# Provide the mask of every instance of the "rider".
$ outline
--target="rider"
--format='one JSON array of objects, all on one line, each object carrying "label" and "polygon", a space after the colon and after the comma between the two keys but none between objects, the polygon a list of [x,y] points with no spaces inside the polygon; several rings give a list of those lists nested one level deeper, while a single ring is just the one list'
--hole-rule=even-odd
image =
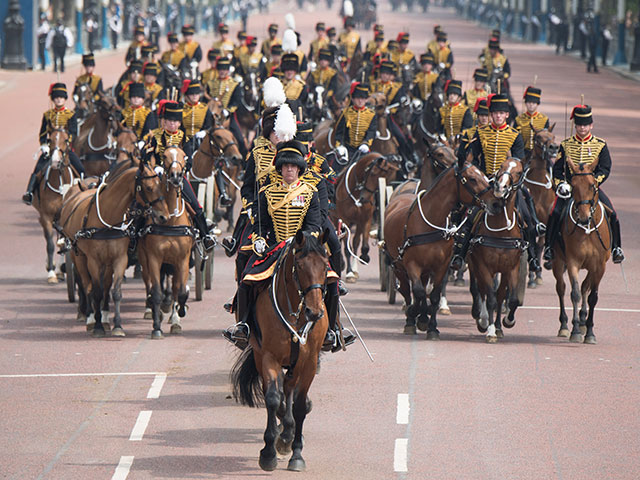
[{"label": "rider", "polygon": [[161,62],[164,64],[171,65],[175,69],[181,70],[186,67],[186,62],[188,62],[184,53],[180,48],[179,40],[177,34],[173,32],[169,32],[167,35],[167,39],[170,47],[170,49],[164,52],[161,57]]},{"label": "rider", "polygon": [[442,28],[439,24],[435,24],[433,30],[433,39],[428,42],[427,47],[427,51],[432,53],[435,59],[436,55],[437,57],[437,52],[439,49],[438,39],[438,35],[441,31],[442,33]]},{"label": "rider", "polygon": [[281,39],[277,38],[278,30],[278,25],[273,23],[268,26],[268,38],[263,41],[261,45],[261,52],[265,58],[271,54],[272,48],[275,45],[281,44]]},{"label": "rider", "polygon": [[140,25],[136,25],[134,32],[134,39],[131,43],[127,51],[125,58],[125,62],[128,66],[133,60],[139,59],[141,56],[141,47],[149,44],[145,39],[145,33],[144,26]]},{"label": "rider", "polygon": [[[65,103],[68,97],[65,83],[55,83],[50,85],[49,91],[49,95],[55,107],[48,110],[43,114],[42,122],[39,134],[40,154],[33,172],[30,177],[26,192],[22,198],[23,202],[30,206],[33,199],[33,193],[36,187],[38,174],[48,162],[50,149],[48,144],[49,136],[55,129],[63,129],[67,131],[68,135],[68,141],[70,145],[77,134],[77,123],[74,111],[66,108]],[[84,167],[75,153],[70,147],[67,151],[71,164],[80,175],[84,174]]]},{"label": "rider", "polygon": [[157,63],[148,62],[144,64],[142,72],[144,79],[144,86],[145,94],[149,99],[152,105],[156,104],[156,102],[164,98],[163,87],[157,83],[158,74],[159,74]]},{"label": "rider", "polygon": [[282,81],[287,101],[293,112],[297,113],[299,107],[306,108],[308,93],[306,85],[298,76],[299,66],[299,61],[298,56],[294,53],[285,53],[282,58],[281,68],[284,74],[284,78]]},{"label": "rider", "polygon": [[115,95],[118,105],[122,108],[126,108],[129,102],[128,85],[131,83],[136,83],[141,81],[141,75],[143,66],[141,60],[133,60],[129,65],[127,72],[128,76],[121,81],[115,88]]},{"label": "rider", "polygon": [[353,17],[350,16],[345,18],[344,23],[345,30],[339,35],[338,44],[343,47],[346,54],[347,61],[350,62],[356,52],[361,50],[361,43],[360,34],[355,31],[355,21]]},{"label": "rider", "polygon": [[477,130],[486,127],[489,123],[489,111],[487,105],[487,98],[478,98],[473,110],[476,117],[476,124],[469,128],[465,129],[462,133],[458,150],[457,155],[459,159],[465,159],[468,152],[468,147],[475,136]]},{"label": "rider", "polygon": [[437,73],[433,72],[433,68],[435,63],[433,55],[430,51],[420,56],[420,62],[422,69],[416,76],[414,79],[414,86],[412,92],[414,98],[418,98],[424,102],[427,100],[431,93],[433,85],[438,77]]},{"label": "rider", "polygon": [[308,58],[309,61],[317,62],[319,58],[319,52],[328,45],[329,41],[328,37],[326,35],[326,27],[324,22],[318,22],[316,25],[315,30],[317,34],[317,38],[310,43],[310,48]]},{"label": "rider", "polygon": [[464,96],[464,104],[469,107],[475,107],[478,98],[487,98],[490,93],[491,93],[487,85],[488,79],[488,74],[485,68],[477,68],[474,72],[473,77],[474,83],[474,87],[465,91]]},{"label": "rider", "polygon": [[436,36],[437,44],[437,49],[433,52],[436,65],[439,72],[445,71],[449,71],[454,62],[453,55],[447,40],[447,33],[443,31],[439,31]]},{"label": "rider", "polygon": [[179,49],[184,53],[187,58],[188,63],[189,62],[195,61],[199,64],[202,59],[202,51],[199,43],[193,40],[193,37],[195,33],[195,28],[191,25],[184,25],[182,28],[183,41],[179,45]]},{"label": "rider", "polygon": [[315,94],[316,90],[316,87],[322,87],[324,90],[323,96],[329,101],[334,102],[333,95],[336,90],[338,77],[337,71],[330,66],[333,61],[332,51],[327,48],[323,48],[319,50],[317,57],[318,67],[311,72],[307,79],[308,90]]},{"label": "rider", "polygon": [[458,80],[448,80],[445,84],[444,90],[447,100],[446,104],[440,108],[438,112],[440,131],[450,142],[465,129],[472,127],[473,123],[473,116],[470,109],[461,102],[462,94],[462,82]]},{"label": "rider", "polygon": [[[257,39],[253,36],[247,36],[246,41],[247,50],[242,54],[238,60],[240,75],[244,78],[248,77],[250,73],[258,74],[262,67],[262,64],[266,61],[260,51],[257,51]],[[256,83],[258,80],[256,77]]]},{"label": "rider", "polygon": [[335,129],[335,144],[340,156],[343,158],[348,156],[349,161],[353,160],[356,151],[361,155],[369,153],[371,145],[375,137],[377,126],[377,120],[375,111],[367,107],[366,103],[369,96],[369,86],[358,82],[352,82],[350,90],[351,104],[342,113],[337,122]]},{"label": "rider", "polygon": [[263,64],[260,74],[261,81],[264,83],[266,79],[272,76],[274,71],[280,68],[281,64],[282,53],[282,46],[279,44],[274,44],[271,48],[270,58],[267,62]]},{"label": "rider", "polygon": [[[176,101],[161,100],[158,109],[158,113],[161,119],[161,127],[150,131],[149,139],[144,149],[144,160],[149,164],[155,166],[161,166],[164,153],[167,147],[176,146],[180,148],[184,148],[184,131],[180,129],[183,116],[183,106]],[[195,226],[199,231],[205,251],[210,252],[215,246],[215,238],[210,232],[202,209],[190,183],[185,175],[182,184],[182,193],[185,200],[191,207],[195,214],[193,219]]]},{"label": "rider", "polygon": [[142,139],[148,132],[157,128],[157,117],[150,109],[143,105],[145,97],[145,89],[143,83],[133,83],[129,85],[129,95],[130,105],[122,111],[123,120],[121,122],[124,127],[132,129],[135,133],[138,139]]},{"label": "rider", "polygon": [[[193,156],[198,149],[198,143],[195,139],[202,140],[208,131],[214,124],[213,116],[206,104],[200,102],[202,91],[200,83],[193,80],[184,80],[182,91],[185,101],[183,110],[182,125],[182,129],[185,133],[184,144],[184,150],[188,157],[187,168],[190,169]],[[227,205],[230,200],[225,190],[224,196],[221,192],[221,203]]]},{"label": "rider", "polygon": [[224,23],[220,23],[218,26],[218,32],[220,36],[220,40],[213,42],[212,48],[218,48],[222,53],[222,55],[227,56],[228,60],[232,58],[234,49],[234,45],[231,39],[229,39],[229,29],[228,25]]},{"label": "rider", "polygon": [[[217,77],[217,72],[216,65],[217,61],[221,54],[220,50],[216,48],[213,48],[207,51],[207,59],[210,67],[202,72],[200,80],[202,85],[206,85],[216,77]],[[204,97],[207,101],[211,99],[207,97],[206,88],[204,92]]]},{"label": "rider", "polygon": [[523,98],[525,103],[526,111],[516,117],[514,126],[521,134],[523,138],[525,151],[525,158],[529,160],[534,148],[534,139],[536,131],[549,128],[549,118],[545,115],[537,111],[541,100],[541,89],[529,85],[525,91]]},{"label": "rider", "polygon": [[84,73],[78,77],[76,80],[73,94],[74,100],[78,99],[78,90],[81,85],[87,84],[95,96],[96,95],[103,92],[102,80],[100,76],[94,74],[95,64],[94,53],[92,53],[82,55],[82,64],[84,68]]},{"label": "rider", "polygon": [[364,57],[367,62],[377,53],[382,53],[386,51],[386,46],[384,43],[384,26],[381,24],[374,24],[373,28],[374,38],[368,42],[365,49],[365,53]]},{"label": "rider", "polygon": [[413,74],[417,69],[417,63],[413,51],[407,48],[408,46],[410,36],[409,33],[403,32],[398,34],[397,39],[400,48],[391,56],[391,60],[397,65],[399,73],[404,68],[408,68]]},{"label": "rider", "polygon": [[502,69],[502,77],[504,84],[500,91],[508,91],[508,80],[511,74],[510,65],[508,60],[500,47],[500,42],[498,38],[493,37],[489,40],[488,45],[489,55],[484,58],[484,67],[487,71],[488,77],[491,79],[496,69]]},{"label": "rider", "polygon": [[614,263],[620,263],[625,259],[621,244],[620,224],[615,210],[609,198],[600,187],[609,176],[611,168],[611,159],[607,144],[604,140],[592,135],[593,122],[591,106],[585,105],[577,105],[573,108],[570,119],[574,120],[576,134],[562,141],[558,155],[553,167],[553,178],[557,194],[555,203],[548,222],[544,251],[545,269],[551,269],[553,257],[553,248],[561,229],[561,218],[571,192],[570,182],[571,171],[566,164],[567,159],[575,163],[582,163],[591,164],[594,160],[598,162],[593,175],[598,185],[598,199],[611,211],[610,215],[612,259]]}]

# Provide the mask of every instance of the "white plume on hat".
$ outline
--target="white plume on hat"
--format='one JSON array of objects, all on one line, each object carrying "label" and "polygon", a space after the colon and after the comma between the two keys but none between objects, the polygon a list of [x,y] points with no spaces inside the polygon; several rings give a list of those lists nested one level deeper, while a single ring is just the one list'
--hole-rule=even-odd
[{"label": "white plume on hat", "polygon": [[352,17],[354,14],[354,8],[352,2],[349,0],[345,0],[343,7],[344,16],[347,17]]},{"label": "white plume on hat", "polygon": [[296,26],[295,25],[295,19],[293,14],[291,13],[287,13],[285,16],[285,22],[288,28],[292,30],[295,30]]},{"label": "white plume on hat", "polygon": [[282,105],[286,101],[286,97],[283,86],[280,80],[276,77],[269,77],[265,82],[263,86],[263,99],[267,107],[276,107]]},{"label": "white plume on hat", "polygon": [[292,140],[295,136],[297,130],[296,119],[288,104],[284,103],[279,107],[274,126],[274,130],[279,140],[284,142]]},{"label": "white plume on hat", "polygon": [[282,48],[284,52],[289,53],[296,51],[298,46],[297,41],[297,37],[293,29],[288,29],[284,32],[282,44]]}]

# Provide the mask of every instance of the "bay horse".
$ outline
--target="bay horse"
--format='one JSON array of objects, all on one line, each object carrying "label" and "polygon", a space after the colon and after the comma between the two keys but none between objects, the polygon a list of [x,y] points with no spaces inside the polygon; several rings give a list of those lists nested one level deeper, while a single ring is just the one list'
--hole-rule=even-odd
[{"label": "bay horse", "polygon": [[[259,464],[264,471],[273,471],[277,466],[277,454],[286,455],[292,451],[288,466],[288,470],[303,471],[307,466],[301,454],[303,446],[302,426],[309,409],[308,392],[317,370],[319,354],[328,328],[328,317],[324,302],[328,279],[328,257],[323,245],[327,238],[318,239],[312,235],[298,231],[295,237],[287,241],[284,252],[278,261],[273,276],[259,292],[255,304],[255,319],[260,331],[250,336],[249,345],[239,357],[231,372],[234,398],[245,406],[256,407],[264,403],[267,409],[267,425],[264,435],[265,447],[260,451]],[[293,311],[290,305],[298,305],[297,311]],[[278,418],[282,425],[281,433],[278,424]]]},{"label": "bay horse", "polygon": [[83,83],[78,85],[76,90],[77,94],[77,98],[75,102],[75,110],[79,123],[83,122],[87,117],[95,112],[94,97],[94,93],[88,83]]},{"label": "bay horse", "polygon": [[171,146],[164,151],[163,162],[164,173],[162,177],[163,190],[167,193],[164,200],[170,213],[168,221],[161,225],[154,223],[152,218],[147,218],[147,223],[140,233],[138,245],[138,254],[142,270],[142,274],[150,300],[153,322],[152,340],[164,338],[161,326],[162,318],[160,308],[163,298],[161,269],[164,264],[172,266],[172,270],[170,331],[177,334],[182,332],[180,319],[186,315],[185,307],[188,296],[189,263],[191,251],[195,243],[195,233],[190,216],[181,193],[186,164],[185,153],[179,147]]},{"label": "bay horse", "polygon": [[373,107],[376,114],[377,126],[376,136],[371,145],[371,151],[386,156],[394,155],[398,157],[396,162],[400,164],[401,160],[399,156],[398,143],[391,133],[388,127],[388,123],[390,119],[386,112],[387,104],[387,99],[384,93],[379,92],[372,94],[368,100],[373,102]]},{"label": "bay horse", "polygon": [[[552,132],[555,124],[548,129],[536,131],[534,135],[534,148],[529,159],[528,165],[525,171],[524,181],[532,197],[538,219],[546,225],[555,200],[555,194],[552,179],[552,168],[557,156],[559,150],[559,146],[555,141],[555,137]],[[530,271],[529,278],[530,287],[534,281],[538,285],[542,284],[542,277],[541,272],[534,274]],[[539,252],[543,251],[544,236],[541,236],[539,243]],[[538,261],[542,260],[538,257]]]},{"label": "bay horse", "polygon": [[98,176],[107,171],[112,160],[111,155],[116,133],[121,128],[116,116],[120,109],[115,100],[101,92],[96,102],[96,111],[80,126],[78,135],[74,141],[74,150],[84,164],[86,176]]},{"label": "bay horse", "polygon": [[115,162],[117,163],[126,160],[132,160],[136,166],[140,162],[141,154],[137,144],[138,139],[136,134],[132,129],[121,127],[116,134],[115,149]]},{"label": "bay horse", "polygon": [[120,318],[121,286],[128,261],[127,253],[132,232],[131,228],[141,216],[151,216],[159,223],[166,223],[169,217],[169,211],[163,199],[160,180],[153,170],[142,162],[137,166],[123,170],[112,175],[108,175],[98,187],[78,194],[64,203],[59,215],[59,226],[76,251],[84,256],[86,265],[76,265],[88,297],[92,299],[95,318],[92,334],[96,337],[105,337],[105,325],[109,326],[107,314],[103,316],[102,308],[107,313],[109,291],[113,283],[112,298],[115,306],[113,336],[124,336]]},{"label": "bay horse", "polygon": [[213,173],[217,176],[221,176],[226,185],[227,191],[232,200],[232,204],[220,212],[217,208],[217,201],[219,194],[217,183],[214,183],[214,204],[213,209],[216,213],[216,217],[227,219],[229,229],[234,228],[233,211],[236,199],[237,188],[240,173],[243,168],[242,157],[233,133],[219,124],[215,124],[207,133],[193,157],[190,173],[191,177],[198,182],[206,182],[207,178]]},{"label": "bay horse", "polygon": [[[399,284],[399,290],[406,304],[406,317],[405,334],[416,334],[416,318],[420,316],[417,326],[422,330],[427,330],[427,339],[439,340],[436,316],[439,307],[444,278],[452,256],[453,236],[459,227],[449,224],[448,217],[453,208],[460,203],[481,206],[490,213],[497,212],[501,201],[494,196],[487,177],[474,165],[459,160],[450,167],[443,171],[429,188],[418,193],[394,196],[387,207],[384,225],[384,250],[389,259]],[[430,281],[433,286],[429,298],[431,306],[427,306],[426,286]]]},{"label": "bay horse", "polygon": [[[523,238],[516,211],[516,194],[524,179],[523,165],[518,159],[508,158],[495,175],[493,191],[496,197],[504,200],[505,204],[501,211],[494,215],[489,215],[484,211],[473,229],[472,245],[468,261],[470,273],[470,289],[473,300],[472,315],[476,321],[478,329],[482,333],[486,332],[487,343],[496,343],[503,335],[501,316],[503,303],[508,296],[508,313],[504,320],[504,326],[509,329],[515,325],[515,312],[519,304],[517,293],[517,287],[520,273],[521,257],[526,250],[526,243]],[[500,282],[496,292],[494,288],[494,278],[500,273]]]},{"label": "bay horse", "polygon": [[350,283],[354,283],[358,277],[358,258],[352,258],[351,252],[355,255],[361,245],[361,254],[359,259],[366,263],[370,262],[369,251],[369,238],[376,207],[376,199],[378,187],[378,179],[384,177],[388,182],[394,179],[399,167],[394,158],[388,158],[375,152],[364,155],[338,176],[335,189],[335,209],[330,210],[330,216],[335,226],[341,221],[350,229],[355,228],[355,233],[345,238],[346,265],[347,271],[345,279]]},{"label": "bay horse", "polygon": [[[597,160],[590,164],[573,162],[565,159],[571,171],[572,197],[567,209],[567,214],[562,223],[561,232],[562,248],[557,248],[553,261],[553,272],[556,282],[556,290],[560,305],[560,324],[559,337],[570,337],[570,342],[582,342],[584,334],[584,343],[595,344],[596,338],[593,332],[594,313],[598,298],[598,288],[606,268],[606,263],[610,256],[611,242],[611,232],[605,208],[598,198],[598,184],[594,176]],[[566,269],[571,286],[571,299],[573,307],[572,330],[569,334],[564,303],[565,284],[563,276]],[[587,274],[580,287],[579,270],[587,270]]]},{"label": "bay horse", "polygon": [[33,199],[32,204],[39,214],[39,222],[42,227],[46,242],[47,260],[46,265],[47,273],[47,283],[52,284],[59,283],[55,270],[55,246],[53,226],[54,219],[63,202],[63,196],[79,176],[70,165],[67,151],[69,147],[67,132],[63,129],[54,129],[49,138],[49,146],[50,152],[48,156],[49,160],[39,175],[39,184]]}]

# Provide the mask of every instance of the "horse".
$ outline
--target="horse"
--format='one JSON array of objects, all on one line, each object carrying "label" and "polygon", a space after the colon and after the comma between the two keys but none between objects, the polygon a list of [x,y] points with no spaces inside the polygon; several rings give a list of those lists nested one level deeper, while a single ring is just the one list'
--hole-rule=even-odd
[{"label": "horse", "polygon": [[[470,289],[473,300],[472,315],[476,321],[478,330],[482,333],[486,332],[487,343],[496,343],[503,335],[501,316],[503,303],[508,296],[508,314],[504,320],[504,326],[509,329],[515,325],[515,312],[519,304],[517,293],[517,286],[520,272],[521,258],[526,247],[518,221],[515,206],[517,189],[521,186],[524,179],[522,162],[513,158],[508,158],[495,175],[494,188],[494,195],[504,200],[505,204],[501,212],[496,215],[488,215],[485,211],[474,228],[471,251],[468,260],[470,275]],[[494,277],[500,273],[500,283],[496,291],[494,287]]]},{"label": "horse", "polygon": [[[244,405],[256,408],[264,400],[267,410],[267,425],[264,435],[265,447],[260,451],[259,466],[266,471],[273,471],[277,466],[277,453],[285,455],[292,451],[292,455],[288,463],[288,470],[302,471],[307,467],[301,454],[303,446],[302,430],[305,417],[310,409],[307,394],[317,370],[319,353],[328,328],[328,317],[324,302],[327,285],[328,259],[323,244],[327,238],[320,239],[299,230],[288,242],[268,286],[261,289],[255,303],[255,319],[260,331],[250,336],[250,344],[243,352],[232,369],[231,376],[234,397]],[[293,311],[290,305],[298,305],[297,311]],[[282,423],[282,431],[278,425],[278,418]]]},{"label": "horse", "polygon": [[[536,131],[534,137],[534,148],[530,157],[529,162],[524,175],[524,181],[533,199],[538,219],[546,225],[555,200],[555,193],[553,188],[552,175],[551,171],[559,150],[559,146],[555,141],[555,137],[552,132],[555,124],[550,128]],[[542,284],[542,276],[540,271],[537,275],[530,271],[529,276],[529,283],[531,287],[533,282],[537,285]],[[539,250],[541,253],[543,247],[544,237],[542,236],[540,240],[540,246]]]},{"label": "horse", "polygon": [[164,173],[161,181],[166,192],[165,203],[170,212],[168,221],[162,225],[152,223],[152,218],[148,218],[147,224],[142,230],[138,244],[138,254],[142,269],[142,273],[151,305],[153,322],[152,340],[164,338],[161,326],[162,319],[160,307],[163,298],[161,268],[164,264],[172,266],[172,278],[170,332],[176,334],[183,332],[180,319],[186,315],[185,307],[189,292],[188,287],[190,253],[195,243],[195,231],[181,194],[186,161],[185,154],[181,149],[175,146],[170,146],[164,151],[163,162]]},{"label": "horse", "polygon": [[437,134],[439,127],[436,122],[439,110],[444,104],[444,76],[441,74],[433,84],[431,93],[420,109],[415,109],[415,113],[414,118],[411,122],[411,130],[412,136],[415,142],[415,148],[418,153],[423,159],[423,165],[427,163],[428,158],[428,146],[434,143],[442,143]]},{"label": "horse", "polygon": [[59,282],[56,275],[54,258],[55,250],[55,242],[53,236],[53,224],[55,215],[62,205],[63,197],[67,190],[80,175],[70,166],[67,151],[69,147],[67,132],[63,129],[54,129],[49,138],[49,161],[42,170],[39,180],[39,184],[33,199],[32,205],[39,213],[39,222],[42,227],[46,242],[47,258],[46,266],[47,272],[47,283],[52,284]]},{"label": "horse", "polygon": [[78,119],[79,123],[83,122],[86,118],[95,112],[94,93],[89,84],[85,83],[77,85],[76,94],[74,97],[75,103],[75,112]]},{"label": "horse", "polygon": [[136,134],[132,129],[121,127],[116,134],[116,140],[114,145],[115,151],[115,162],[117,163],[126,160],[132,160],[136,165],[140,162],[141,154],[137,144],[138,139]]},{"label": "horse", "polygon": [[[553,272],[556,282],[556,289],[560,306],[560,324],[559,337],[570,337],[570,342],[582,342],[589,344],[596,344],[596,338],[593,332],[593,321],[595,308],[598,298],[598,288],[606,268],[606,263],[610,256],[611,240],[611,232],[604,205],[598,199],[598,184],[594,176],[597,160],[590,164],[573,162],[566,158],[571,174],[572,196],[567,215],[562,222],[561,232],[562,248],[557,248],[553,261]],[[563,276],[566,269],[571,286],[571,299],[573,307],[572,330],[569,334],[564,303],[565,284]],[[580,287],[579,270],[587,270],[587,274]]]},{"label": "horse", "polygon": [[[376,195],[378,187],[378,179],[382,177],[389,181],[394,178],[399,167],[392,158],[388,158],[378,153],[368,153],[355,162],[338,177],[335,190],[335,202],[336,208],[329,212],[334,225],[338,225],[341,220],[349,228],[356,226],[353,241],[350,234],[345,240],[345,244],[347,255],[347,267],[346,282],[353,283],[358,279],[357,261],[369,263],[369,236],[376,206]],[[360,258],[352,260],[360,245],[362,245]]]},{"label": "horse", "polygon": [[[216,123],[207,133],[194,156],[190,174],[192,178],[199,182],[206,182],[207,178],[215,171],[215,176],[222,176],[229,194],[233,201],[223,212],[216,211],[216,216],[224,218],[228,221],[229,229],[233,228],[233,211],[236,195],[239,175],[242,168],[242,157],[232,132]],[[219,195],[217,184],[215,184],[214,197],[214,211]]]},{"label": "horse", "polygon": [[420,189],[425,190],[429,188],[437,176],[455,163],[457,159],[455,153],[452,148],[441,142],[432,142],[428,141],[425,159],[426,160],[421,169],[420,182]]},{"label": "horse", "polygon": [[105,337],[105,324],[109,327],[108,316],[108,296],[113,283],[112,297],[115,307],[113,336],[125,336],[120,317],[121,287],[128,260],[127,253],[132,233],[131,228],[141,216],[151,216],[159,223],[166,223],[169,217],[169,212],[166,204],[163,200],[160,179],[150,167],[141,162],[138,166],[132,167],[107,176],[99,186],[76,195],[63,204],[59,217],[59,226],[65,236],[84,260],[76,264],[81,281],[85,288],[87,296],[92,299],[95,322],[93,326],[87,324],[87,329],[92,328],[93,337]]},{"label": "horse", "polygon": [[114,144],[114,136],[120,128],[117,118],[120,108],[112,98],[100,93],[96,103],[96,112],[85,121],[80,128],[78,136],[74,139],[74,151],[83,162],[87,176],[99,176],[107,170],[112,160],[111,155]]},{"label": "horse", "polygon": [[[407,304],[405,334],[416,334],[416,317],[420,316],[417,327],[427,331],[427,340],[439,340],[436,315],[439,308],[443,283],[452,255],[453,237],[459,226],[449,226],[448,215],[458,203],[480,205],[491,214],[497,212],[501,201],[494,196],[487,177],[475,166],[461,159],[443,171],[428,189],[413,195],[408,194],[393,196],[386,209],[384,225],[384,249],[399,283],[399,290]],[[426,287],[430,280],[433,286],[429,298],[431,307],[427,307]]]},{"label": "horse", "polygon": [[371,151],[378,153],[387,157],[393,155],[398,157],[396,161],[400,164],[401,160],[399,156],[398,144],[397,140],[393,137],[388,127],[389,118],[386,112],[387,104],[387,99],[385,93],[379,92],[373,94],[369,97],[369,101],[373,102],[373,107],[376,114],[377,124],[376,136],[371,145]]}]

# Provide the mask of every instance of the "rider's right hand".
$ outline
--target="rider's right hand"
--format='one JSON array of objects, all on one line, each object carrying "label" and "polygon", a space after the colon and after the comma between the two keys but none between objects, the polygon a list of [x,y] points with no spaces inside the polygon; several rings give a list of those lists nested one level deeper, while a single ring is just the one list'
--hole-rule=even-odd
[{"label": "rider's right hand", "polygon": [[40,152],[45,155],[47,155],[50,153],[50,149],[48,145],[44,144],[40,146]]},{"label": "rider's right hand", "polygon": [[556,194],[560,197],[562,198],[566,198],[571,195],[571,187],[568,183],[564,182],[561,182],[558,186],[556,190]]}]

